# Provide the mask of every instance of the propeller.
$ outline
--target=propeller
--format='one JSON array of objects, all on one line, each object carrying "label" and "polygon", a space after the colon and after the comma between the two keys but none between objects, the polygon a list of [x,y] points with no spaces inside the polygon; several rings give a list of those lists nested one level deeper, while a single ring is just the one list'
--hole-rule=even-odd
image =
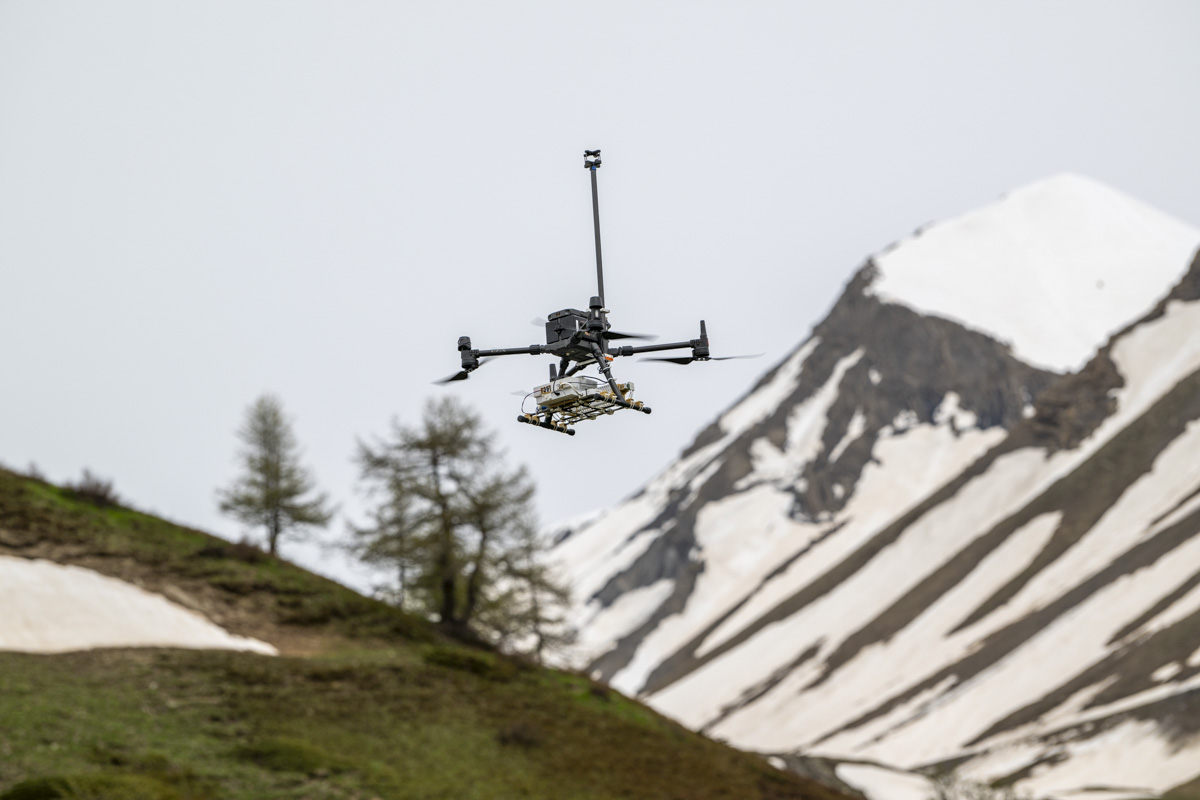
[{"label": "propeller", "polygon": [[610,330],[604,333],[605,338],[614,340],[619,339],[636,339],[650,341],[654,341],[661,337],[657,335],[642,333],[631,333]]},{"label": "propeller", "polygon": [[[466,370],[460,370],[460,371],[448,377],[432,382],[438,385],[445,384],[456,381],[466,380],[469,376],[470,372]],[[477,369],[488,362],[495,360],[495,357],[479,358],[477,366],[473,369]]]},{"label": "propeller", "polygon": [[739,355],[726,357],[710,357],[706,358],[686,357],[654,357],[637,359],[639,361],[653,361],[666,362],[683,365],[691,363],[694,361],[716,361],[759,358],[764,354],[743,355]]}]

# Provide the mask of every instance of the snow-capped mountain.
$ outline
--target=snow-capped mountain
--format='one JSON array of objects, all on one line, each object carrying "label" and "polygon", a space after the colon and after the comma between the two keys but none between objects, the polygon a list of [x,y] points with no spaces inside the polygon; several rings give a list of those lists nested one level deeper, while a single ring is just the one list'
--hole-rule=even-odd
[{"label": "snow-capped mountain", "polygon": [[1032,795],[1142,796],[1200,776],[1200,258],[1200,232],[1089,179],[1064,174],[1027,186],[982,209],[927,228],[868,260],[812,334],[637,495],[595,519],[563,530],[556,548],[578,594],[579,665],[689,725],[748,749],[874,762],[910,769],[952,764],[966,779],[1003,780]]}]

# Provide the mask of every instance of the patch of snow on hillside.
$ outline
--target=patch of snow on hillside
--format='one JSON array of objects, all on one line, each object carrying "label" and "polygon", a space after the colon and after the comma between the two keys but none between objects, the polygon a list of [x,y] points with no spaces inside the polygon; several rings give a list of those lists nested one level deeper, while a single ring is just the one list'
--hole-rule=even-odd
[{"label": "patch of snow on hillside", "polygon": [[[919,519],[897,540],[834,589],[791,616],[765,626],[741,644],[655,696],[654,706],[671,714],[711,720],[714,712],[737,698],[740,688],[763,680],[789,663],[812,642],[825,641],[822,655],[897,600],[969,541],[961,532],[987,529],[1003,515],[1011,499],[1028,493],[1038,477],[1028,467],[1041,458],[1038,451],[1018,451],[999,458],[986,473],[965,484],[951,502],[941,504]],[[807,741],[822,729],[848,719],[855,709],[846,706],[832,716],[797,714],[797,702],[808,709],[812,703],[819,703],[833,685],[823,685],[820,692],[798,696],[813,675],[806,664],[757,703],[728,719],[714,730],[744,748],[787,751]],[[854,702],[866,706],[881,699],[878,674],[857,689]],[[885,667],[883,675],[898,674]],[[795,590],[805,585],[792,583]]]},{"label": "patch of snow on hillside", "polygon": [[[946,743],[957,742],[962,746],[984,732],[990,725],[1027,705],[1032,699],[1047,696],[1065,682],[1106,658],[1111,650],[1108,641],[1126,619],[1113,617],[1113,608],[1129,609],[1132,613],[1151,607],[1164,593],[1190,575],[1200,560],[1200,540],[1193,539],[1157,562],[1097,590],[1088,599],[1052,621],[1006,657],[939,702],[937,713],[917,720],[900,734],[868,748],[869,756],[908,766],[946,756]],[[1092,710],[1098,716],[1146,702],[1145,695]],[[1053,719],[1053,715],[1045,721],[1033,724],[1031,728],[1043,730]],[[1164,697],[1177,692],[1176,686],[1159,689]],[[939,739],[940,747],[931,743]]]},{"label": "patch of snow on hillside", "polygon": [[1105,340],[1149,309],[1185,273],[1200,242],[1200,232],[1129,196],[1082,176],[1064,174],[1032,183],[987,206],[931,227],[873,258],[881,274],[869,290],[881,300],[952,320],[1011,344],[1015,356],[1033,365],[1061,372],[1080,368]]},{"label": "patch of snow on hillside", "polygon": [[1151,679],[1156,682],[1161,683],[1172,679],[1183,671],[1183,665],[1176,661],[1163,666],[1151,673]]},{"label": "patch of snow on hillside", "polygon": [[243,650],[273,655],[278,653],[271,645],[254,639],[233,635],[199,614],[134,585],[85,568],[0,555],[0,650],[52,653],[101,648],[130,647],[166,647]]},{"label": "patch of snow on hillside", "polygon": [[[753,586],[780,560],[791,553],[796,544],[791,535],[786,513],[792,502],[791,497],[765,484],[749,491],[733,495],[704,506],[696,523],[697,540],[705,567],[697,577],[695,587],[683,611],[667,618],[642,642],[630,663],[612,678],[612,686],[632,695],[639,692],[653,668],[662,660],[699,633],[708,622],[741,598],[746,586]],[[720,519],[737,519],[738,525],[712,524],[706,519],[715,516]]]},{"label": "patch of snow on hillside", "polygon": [[804,362],[821,341],[818,337],[813,337],[781,365],[768,383],[758,388],[722,416],[718,424],[723,433],[734,436],[752,427],[777,409],[781,404],[797,387]]},{"label": "patch of snow on hillside", "polygon": [[1200,758],[1200,740],[1183,746],[1164,737],[1155,722],[1130,720],[1093,738],[1071,743],[1065,746],[1070,756],[1061,763],[1034,768],[1032,777],[1018,782],[1016,790],[1038,796],[1061,797],[1074,796],[1088,787],[1112,787],[1108,798],[1137,798],[1159,794],[1194,777]]},{"label": "patch of snow on hillside", "polygon": [[928,800],[936,795],[935,786],[929,779],[911,772],[905,772],[869,764],[844,763],[836,766],[835,771],[838,778],[862,793],[870,800]]},{"label": "patch of snow on hillside", "polygon": [[[1189,591],[1132,633],[1135,637],[1154,633],[1169,627],[1200,611],[1200,586],[1196,586]],[[1163,587],[1163,594],[1167,594],[1167,589],[1172,587]]]},{"label": "patch of snow on hillside", "polygon": [[593,616],[576,627],[579,633],[577,641],[572,645],[573,659],[577,663],[584,663],[600,656],[624,635],[642,625],[673,592],[674,580],[662,579],[652,584],[623,593],[607,608],[599,608],[599,603],[594,601],[587,607]]},{"label": "patch of snow on hillside", "polygon": [[[1075,545],[1031,580],[1001,609],[992,615],[994,624],[1007,624],[1033,612],[1063,594],[1064,588],[1082,583],[1119,560],[1141,538],[1132,534],[1148,527],[1148,523],[1174,506],[1200,482],[1200,460],[1194,456],[1200,449],[1200,423],[1194,422],[1159,454],[1149,471],[1140,477],[1119,497],[1090,530],[1085,533]],[[1136,608],[1127,617],[1135,618],[1145,608]],[[1122,622],[1114,625],[1114,631],[1121,627]]]},{"label": "patch of snow on hillside", "polygon": [[750,449],[753,465],[751,473],[739,480],[735,488],[739,490],[767,481],[791,485],[795,483],[806,467],[819,453],[829,410],[837,400],[839,387],[846,371],[856,365],[865,351],[860,348],[838,361],[829,379],[811,396],[791,409],[788,415],[786,440],[783,449],[777,448],[765,437],[754,440]]},{"label": "patch of snow on hillside", "polygon": [[[841,668],[816,692],[808,693],[799,701],[805,712],[792,726],[791,735],[806,736],[810,742],[859,716],[889,695],[922,681],[959,658],[987,634],[975,630],[949,634],[961,620],[965,609],[974,607],[1026,567],[1057,526],[1062,516],[1058,512],[1039,516],[1010,536],[963,580],[929,606],[917,619],[886,641],[867,647]],[[956,732],[941,711],[949,684],[945,682],[934,691],[920,694],[871,723],[820,742],[822,752],[881,758],[908,766],[922,762],[921,755],[909,751],[896,737],[905,738],[902,728],[937,708],[937,718],[943,726],[941,744],[967,741],[979,723],[979,709],[965,721],[966,729]],[[764,697],[761,704],[768,708],[803,691],[803,683],[789,681],[778,688],[775,698]],[[743,726],[750,726],[763,709],[748,708]],[[842,602],[849,603],[856,590],[847,586]],[[842,639],[854,629],[840,632]],[[884,606],[873,604],[877,613]],[[791,747],[806,740],[794,740]],[[925,744],[917,737],[917,746]]]},{"label": "patch of snow on hillside", "polygon": [[[774,411],[796,388],[805,360],[819,344],[819,338],[814,337],[804,344],[777,369],[770,381],[752,392],[717,421],[723,438],[705,446],[670,465],[652,480],[640,494],[616,506],[612,511],[601,514],[584,527],[565,538],[555,547],[553,556],[566,572],[576,598],[576,608],[587,601],[610,578],[631,564],[663,532],[643,530],[668,506],[672,494],[709,474],[720,465],[713,462],[732,440]],[[630,531],[643,531],[634,548],[627,539]]]},{"label": "patch of snow on hillside", "polygon": [[853,353],[838,360],[830,377],[817,393],[804,402],[792,409],[788,416],[786,446],[787,454],[795,464],[802,465],[812,461],[820,451],[825,427],[828,420],[828,412],[837,399],[839,387],[846,372],[857,364],[864,354],[864,348],[858,348]]},{"label": "patch of snow on hillside", "polygon": [[709,648],[732,636],[790,595],[840,562],[882,528],[974,461],[1005,435],[1000,427],[956,437],[944,426],[921,425],[900,435],[879,438],[873,451],[873,461],[866,466],[849,503],[832,521],[824,521],[819,528],[797,526],[795,536],[798,542],[805,543],[839,522],[846,523],[843,527],[754,593],[748,601],[716,629],[704,645]]},{"label": "patch of snow on hillside", "polygon": [[672,492],[689,484],[713,466],[713,461],[723,450],[723,442],[717,442],[704,447],[670,466],[652,480],[643,492],[597,517],[594,522],[564,539],[552,551],[551,556],[559,565],[574,596],[576,609],[586,602],[612,577],[631,565],[663,531],[659,529],[646,529],[669,504]]},{"label": "patch of snow on hillside", "polygon": [[[986,472],[965,484],[951,500],[944,502],[913,523],[893,545],[818,602],[765,630],[722,659],[729,665],[708,665],[705,691],[717,691],[712,682],[730,681],[737,673],[766,674],[779,663],[768,650],[770,640],[796,645],[821,636],[832,648],[887,608],[971,541],[1001,520],[1012,506],[1022,506],[1045,488],[1043,453],[1029,448],[999,457]],[[889,662],[900,657],[879,646],[865,650],[838,670],[816,692],[803,693],[812,676],[798,672],[752,706],[729,718],[714,731],[745,748],[788,749],[804,745],[822,732],[833,730],[915,680]],[[1015,547],[996,561],[997,571],[986,579],[974,574],[964,583],[966,591],[997,589],[1029,555]],[[842,751],[907,765],[920,762],[905,749],[894,750],[889,739],[876,751],[856,749],[872,737],[865,732],[860,736],[851,732]],[[936,654],[949,623],[957,623],[966,609],[948,602],[940,607],[952,615],[938,630],[916,634],[911,657],[920,661],[923,649]],[[937,733],[904,738],[920,749],[955,739],[936,723]],[[996,699],[996,706],[1021,702],[1020,681],[1008,684],[1006,700]],[[964,721],[969,726],[981,723],[978,707],[967,712]],[[1028,529],[1029,536],[1044,537],[1050,521]],[[857,666],[878,658],[874,669]],[[943,720],[944,709],[926,719]],[[890,676],[882,685],[879,675]]]},{"label": "patch of snow on hillside", "polygon": [[1118,410],[1102,427],[1125,426],[1182,380],[1200,368],[1200,301],[1185,303],[1174,301],[1168,303],[1164,315],[1139,326],[1114,344],[1111,355],[1126,384],[1117,390]]},{"label": "patch of snow on hillside", "polygon": [[601,534],[617,526],[598,524],[588,529],[590,543],[603,545],[603,549],[598,548],[589,560],[564,556],[561,550],[556,552],[571,569],[568,582],[577,605],[591,602],[593,595],[602,588],[609,578],[622,572],[635,562],[650,547],[662,531],[658,529],[642,530],[632,536],[604,538]]},{"label": "patch of snow on hillside", "polygon": [[[1000,546],[978,563],[964,579],[927,607],[913,622],[886,641],[865,649],[838,671],[810,713],[842,722],[867,710],[882,698],[869,698],[866,705],[855,705],[847,699],[867,696],[871,684],[879,685],[879,674],[904,675],[911,686],[933,675],[974,648],[994,630],[996,626],[977,626],[951,634],[967,610],[975,607],[1027,567],[1054,532],[1061,520],[1061,511],[1040,515],[1013,533]],[[944,691],[914,698],[876,721],[823,743],[825,750],[836,751],[840,742],[860,753],[864,744],[883,743],[890,760],[911,765],[921,760],[897,746],[895,736],[904,736],[900,729],[926,714],[935,714],[944,721],[940,708],[946,701]],[[957,740],[952,722],[946,722],[943,744]],[[965,721],[968,728],[957,735],[970,737],[975,731],[969,727],[979,722],[978,718]],[[887,681],[889,692],[904,688],[898,680]]]},{"label": "patch of snow on hillside", "polygon": [[846,433],[829,454],[828,461],[830,463],[836,462],[844,452],[850,444],[857,440],[865,431],[866,424],[866,419],[862,412],[861,408],[856,408],[855,412],[848,426]]},{"label": "patch of snow on hillside", "polygon": [[949,424],[952,429],[957,432],[976,427],[978,420],[977,413],[961,407],[961,397],[955,392],[948,392],[934,413],[933,420],[936,425]]},{"label": "patch of snow on hillside", "polygon": [[1200,510],[1200,493],[1198,493],[1162,519],[1152,530],[1147,532],[1147,536],[1172,526],[1178,523],[1182,520]]}]

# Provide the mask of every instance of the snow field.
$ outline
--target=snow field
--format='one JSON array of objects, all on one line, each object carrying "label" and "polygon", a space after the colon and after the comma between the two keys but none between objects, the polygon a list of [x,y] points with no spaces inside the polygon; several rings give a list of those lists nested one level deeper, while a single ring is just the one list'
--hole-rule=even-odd
[{"label": "snow field", "polygon": [[703,655],[801,586],[795,578],[801,568],[815,578],[865,541],[875,529],[857,523],[883,523],[897,507],[906,507],[971,462],[1003,435],[998,429],[955,436],[948,426],[919,426],[887,440],[887,458],[921,466],[906,473],[902,481],[883,480],[872,483],[865,474],[853,499],[838,517],[857,531],[842,530],[761,589],[760,582],[781,563],[819,538],[832,523],[797,522],[789,518],[792,494],[770,484],[790,485],[805,463],[818,454],[826,418],[844,373],[861,359],[861,351],[841,359],[827,383],[789,416],[788,452],[780,451],[764,439],[754,442],[755,470],[739,484],[745,490],[704,507],[697,520],[696,533],[705,567],[684,612],[666,619],[641,645],[632,662],[612,679],[615,687],[636,694],[655,665],[701,632],[706,625],[752,593],[751,599],[704,642],[698,654]]},{"label": "snow field", "polygon": [[1200,242],[1200,231],[1130,197],[1080,175],[1063,174],[1032,183],[985,207],[932,226],[873,258],[881,274],[869,291],[881,299],[952,320],[1011,344],[1015,355],[1030,364],[1062,372],[1079,369],[1112,334],[1147,311],[1186,270]]},{"label": "snow field", "polygon": [[[806,358],[820,342],[815,337],[796,351],[777,371],[772,380],[752,393],[718,421],[724,437],[673,464],[653,479],[641,494],[602,515],[559,545],[554,556],[567,573],[576,598],[574,622],[581,632],[581,637],[569,659],[576,664],[584,664],[602,653],[622,635],[636,628],[653,613],[624,602],[605,609],[589,599],[610,578],[632,565],[664,530],[642,530],[668,505],[670,493],[684,487],[701,485],[722,464],[718,456],[733,439],[763,418],[795,390]],[[660,604],[671,593],[660,587],[654,594],[641,593],[643,601],[655,596]],[[612,637],[607,639],[589,632],[591,626],[600,626]],[[629,531],[641,531],[631,539],[627,538]],[[613,685],[620,689],[623,684],[614,681]],[[626,691],[637,693],[635,687]]]},{"label": "snow field", "polygon": [[983,780],[986,775],[1004,774],[996,766],[1006,763],[1028,764],[1049,753],[1062,753],[1070,756],[1058,764],[1035,767],[1032,776],[1017,783],[1017,791],[1039,797],[1101,797],[1111,800],[1133,799],[1159,794],[1194,777],[1200,758],[1200,741],[1193,741],[1181,747],[1163,737],[1153,721],[1128,720],[1092,738],[1074,741],[1055,747],[1030,743],[1009,752],[986,756],[968,766],[967,774]]},{"label": "snow field", "polygon": [[0,650],[40,653],[54,653],[101,648],[130,647],[169,647],[242,650],[277,655],[275,648],[258,640],[232,635],[203,616],[131,584],[81,567],[62,565],[49,561],[0,556],[0,605],[5,611],[0,617]]},{"label": "snow field", "polygon": [[[713,632],[704,644],[701,653],[719,645],[791,595],[835,566],[864,544],[890,522],[981,455],[1003,435],[999,429],[976,431],[956,437],[943,427],[921,425],[901,435],[884,438],[876,443],[875,462],[867,464],[850,502],[834,519],[815,523],[792,522],[794,539],[801,545],[812,541],[835,525],[844,522],[845,526],[755,592],[748,602]],[[716,528],[740,519],[730,513],[705,520],[708,527]],[[901,473],[888,468],[888,464],[908,464],[910,468]],[[725,501],[712,504],[719,509]]]},{"label": "snow field", "polygon": [[[790,617],[766,626],[736,648],[652,697],[655,707],[675,715],[711,717],[713,711],[737,698],[737,687],[759,682],[783,666],[813,643],[822,643],[821,658],[826,658],[839,643],[905,594],[943,562],[930,560],[929,553],[940,553],[947,559],[970,541],[961,531],[988,528],[1005,512],[1004,499],[996,496],[989,475],[1001,472],[1015,486],[1027,485],[1031,478],[1031,462],[1036,463],[1036,452],[1020,451],[998,459],[986,473],[965,485],[951,502],[940,505],[916,522],[899,539],[833,590]],[[881,674],[865,674],[861,682],[850,681],[844,688],[853,700],[844,695],[827,710],[809,712],[814,702],[824,708],[837,684],[836,679],[800,701],[796,695],[818,674],[819,662],[809,662],[766,696],[727,719],[718,727],[719,735],[754,749],[788,750],[820,731],[845,721],[878,702],[888,675],[904,674],[890,667]],[[803,702],[805,712],[798,715],[796,704]],[[842,531],[827,541],[836,542]],[[794,590],[805,584],[791,584]]]},{"label": "snow field", "polygon": [[[567,576],[577,603],[584,603],[612,577],[636,561],[661,531],[643,529],[653,521],[667,504],[670,490],[693,483],[697,476],[721,451],[722,445],[718,442],[701,449],[687,458],[675,463],[652,482],[643,493],[618,505],[555,547],[554,556]],[[630,531],[639,532],[631,537]]]},{"label": "snow field", "polygon": [[743,432],[764,419],[778,408],[781,403],[797,388],[804,363],[820,343],[820,337],[812,337],[790,357],[776,372],[771,381],[755,390],[748,396],[739,402],[719,419],[719,427],[726,435],[727,441]]},{"label": "snow field", "polygon": [[[1121,555],[1132,542],[1128,529],[1121,538],[1118,523],[1151,519],[1176,502],[1186,486],[1200,483],[1200,465],[1191,455],[1200,450],[1199,426],[1192,425],[1187,436],[1167,447],[1156,462],[1154,471],[1168,471],[1179,479],[1157,487],[1149,476],[1141,478],[1075,548],[1032,581],[1004,607],[967,630],[946,638],[965,613],[1022,569],[1045,542],[1058,524],[1058,514],[1042,515],[1023,527],[979,565],[969,578],[929,608],[922,616],[884,645],[868,648],[811,696],[792,701],[805,709],[796,723],[797,732],[819,730],[811,720],[828,720],[831,725],[847,721],[864,709],[852,700],[860,696],[875,704],[886,695],[884,674],[910,675],[909,686],[970,651],[976,642],[1057,597]],[[849,732],[822,744],[822,751],[879,758],[912,766],[937,756],[935,751],[911,751],[900,743],[911,738],[915,744],[956,741],[963,745],[994,722],[1108,654],[1107,640],[1134,616],[1152,605],[1191,575],[1200,560],[1200,542],[1192,542],[1154,565],[1108,587],[1070,615],[1062,618],[1027,645],[1029,652],[1016,654],[940,701],[927,725],[914,720],[910,732],[887,735],[887,729],[905,716],[919,714],[919,703],[912,703],[860,731]],[[754,704],[778,708],[779,719],[764,720],[753,706],[734,715],[718,727],[718,733],[736,741],[753,730],[770,730],[781,735],[768,745],[779,750],[806,744],[802,740],[785,741],[791,699],[804,688],[799,676]],[[1146,624],[1145,631],[1160,628],[1196,610],[1200,602],[1199,588]],[[965,728],[955,735],[955,698],[962,698],[959,716]],[[1127,609],[1124,615],[1114,618],[1111,608]],[[1039,727],[1059,722],[1057,713]],[[1097,564],[1099,550],[1105,558]]]},{"label": "snow field", "polygon": [[838,778],[864,794],[870,800],[928,800],[935,796],[935,788],[932,782],[918,775],[894,770],[879,766],[867,764],[846,763],[837,765],[835,772]]},{"label": "snow field", "polygon": [[[752,705],[729,716],[713,732],[745,746],[777,750],[811,745],[824,720],[829,728],[848,721],[901,687],[888,681],[887,675],[905,675],[908,685],[965,654],[986,635],[1044,604],[1118,557],[1132,542],[1128,525],[1161,515],[1200,481],[1200,464],[1192,455],[1200,450],[1196,426],[1160,454],[1152,474],[1170,474],[1174,479],[1159,483],[1149,475],[1138,480],[1074,550],[1028,585],[1009,604],[971,628],[946,639],[963,615],[1024,568],[1058,525],[1058,514],[1040,516],[1017,532],[973,571],[969,578],[886,644],[867,648],[816,691],[799,696],[818,672],[811,662]],[[1029,642],[1030,652],[1012,656],[946,698],[932,692],[859,731],[850,731],[820,745],[823,753],[875,758],[912,766],[945,755],[945,742],[957,740],[963,745],[998,720],[1105,656],[1109,637],[1140,610],[1149,607],[1189,576],[1200,559],[1200,542],[1192,545],[1106,590]],[[838,642],[837,629],[852,630],[853,601],[862,602],[869,585],[882,580],[840,587],[845,603],[820,603],[757,634],[765,648],[773,641],[786,654],[774,658],[751,641],[652,698],[655,705],[697,726],[707,721],[703,712],[736,700],[736,687],[711,698],[721,685],[743,686],[758,682],[811,642],[824,640],[822,655],[827,655]],[[1002,491],[994,474],[999,462],[981,479],[1006,507],[1021,507],[1060,470],[1034,450],[1001,457],[1012,460],[1008,476],[1036,479],[1031,492]],[[1146,625],[1148,630],[1192,611],[1200,601],[1198,589]],[[1090,697],[1081,699],[1077,706],[1049,716],[1038,728],[1068,721]],[[954,553],[929,544],[917,551]],[[874,594],[869,604],[875,613],[884,606]],[[1131,609],[1123,618],[1113,618],[1113,608]]]}]

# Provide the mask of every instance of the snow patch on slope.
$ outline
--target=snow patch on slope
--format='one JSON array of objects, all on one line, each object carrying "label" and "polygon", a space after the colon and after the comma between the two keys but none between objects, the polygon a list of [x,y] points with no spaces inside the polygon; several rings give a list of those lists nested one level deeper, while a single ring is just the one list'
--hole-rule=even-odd
[{"label": "snow patch on slope", "polygon": [[664,530],[648,527],[668,505],[671,492],[694,483],[721,461],[718,457],[726,443],[722,440],[702,448],[672,465],[652,481],[645,491],[597,517],[588,527],[561,540],[553,552],[576,599],[576,605],[592,603],[594,594],[613,576],[618,574],[636,561]]},{"label": "snow patch on slope", "polygon": [[579,627],[577,647],[594,657],[599,655],[625,634],[641,626],[671,594],[674,588],[674,581],[663,579],[652,584],[624,593],[608,608],[600,608],[596,602],[588,606],[593,615]]},{"label": "snow patch on slope", "polygon": [[1157,795],[1194,777],[1200,753],[1200,741],[1192,741],[1183,746],[1164,737],[1155,722],[1130,719],[1094,737],[1069,741],[1057,745],[1031,741],[1021,746],[986,755],[968,764],[964,773],[981,779],[1001,773],[997,767],[1006,767],[1014,762],[1028,764],[1050,756],[1062,758],[1056,763],[1047,763],[1034,768],[1031,776],[1019,782],[1016,787],[1018,792],[1038,797],[1090,797],[1119,800]]},{"label": "snow patch on slope", "polygon": [[861,792],[870,800],[928,800],[936,795],[936,787],[931,780],[919,775],[871,764],[845,763],[836,766],[835,771],[838,778],[853,788]]},{"label": "snow patch on slope", "polygon": [[804,362],[820,343],[820,338],[814,336],[780,366],[770,381],[754,391],[721,417],[718,424],[727,439],[743,432],[759,422],[777,409],[782,402],[796,389]]},{"label": "snow patch on slope", "polygon": [[85,568],[0,555],[0,637],[0,650],[45,653],[116,647],[169,647],[242,650],[274,655],[278,652],[268,643],[231,634],[199,614],[131,584]]},{"label": "snow patch on slope", "polygon": [[1012,345],[1014,355],[1032,365],[1063,372],[1079,369],[1106,339],[1145,312],[1186,270],[1200,242],[1200,231],[1130,197],[1083,176],[1064,174],[1032,183],[987,206],[926,229],[873,258],[880,274],[868,291],[882,300],[955,321]]},{"label": "snow patch on slope", "polygon": [[788,414],[786,442],[783,449],[775,448],[765,436],[752,443],[751,450],[754,466],[752,472],[740,481],[735,488],[739,490],[765,481],[793,483],[820,451],[824,431],[828,418],[828,412],[837,399],[839,386],[847,370],[855,366],[862,357],[864,352],[861,348],[837,362],[831,376],[822,387],[810,397],[793,408]]},{"label": "snow patch on slope", "polygon": [[865,432],[866,426],[866,419],[860,407],[855,412],[842,439],[837,444],[829,454],[828,461],[830,463],[836,462],[844,451]]},{"label": "snow patch on slope", "polygon": [[[1138,539],[1135,532],[1179,502],[1200,480],[1200,424],[1193,424],[1158,456],[1149,473],[1134,483],[1074,548],[1034,579],[1000,609],[964,631],[950,634],[965,613],[1023,569],[1050,537],[1062,517],[1057,513],[1039,515],[1013,534],[962,581],[891,639],[864,649],[815,692],[805,691],[819,671],[811,662],[754,703],[727,717],[712,731],[743,746],[777,750],[808,746],[822,734],[850,721],[880,701],[950,664],[1002,627],[1038,609],[1118,560]],[[944,757],[955,744],[962,747],[994,723],[1108,656],[1112,635],[1142,610],[1152,607],[1191,576],[1200,560],[1200,540],[1191,540],[1160,560],[1102,588],[1037,634],[1007,658],[946,695],[941,688],[918,696],[867,726],[847,731],[821,742],[822,753],[879,759],[911,767]],[[984,511],[978,500],[985,498],[1003,508],[1022,508],[1062,470],[1055,458],[1080,455],[1061,453],[1048,460],[1033,448],[1005,455],[940,509],[945,519],[921,519],[895,543],[886,563],[906,574],[884,575],[871,566],[806,610],[778,624],[653,698],[656,706],[670,710],[699,705],[699,714],[721,706],[721,683],[749,684],[813,640],[824,640],[822,655],[828,654],[849,631],[892,601],[895,587],[938,565],[911,562],[904,553],[942,553],[945,561],[996,520],[953,516],[953,509]],[[1084,705],[1103,688],[1095,685],[1014,734],[999,737],[1028,736],[1080,720]],[[1138,633],[1158,630],[1192,613],[1200,602],[1199,588],[1168,607]],[[1153,699],[1145,694],[1091,711],[1092,716],[1109,714]],[[1185,687],[1167,686],[1162,696],[1178,693]],[[920,544],[932,532],[940,538]]]},{"label": "snow patch on slope", "polygon": [[[956,438],[946,427],[921,425],[900,435],[881,438],[876,444],[874,460],[865,469],[851,501],[834,520],[820,523],[793,523],[792,539],[794,553],[818,539],[837,521],[845,521],[845,526],[759,588],[748,601],[715,630],[700,651],[700,655],[719,645],[809,582],[816,579],[869,540],[883,526],[921,500],[925,490],[938,486],[978,458],[1004,436],[1001,429],[974,430]],[[740,517],[726,515],[724,519],[712,518],[707,522],[712,526],[740,524]],[[888,465],[911,464],[909,469],[899,473]],[[784,485],[775,490],[790,499]]]}]

